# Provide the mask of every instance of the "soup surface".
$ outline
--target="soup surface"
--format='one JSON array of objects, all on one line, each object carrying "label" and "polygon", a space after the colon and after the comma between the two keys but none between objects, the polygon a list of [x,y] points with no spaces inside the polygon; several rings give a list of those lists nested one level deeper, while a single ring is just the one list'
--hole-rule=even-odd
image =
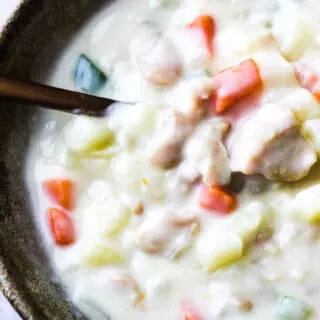
[{"label": "soup surface", "polygon": [[27,175],[36,215],[54,265],[72,299],[91,319],[128,320],[209,320],[220,319],[295,320],[320,319],[320,187],[317,161],[320,150],[320,9],[316,0],[118,0],[97,15],[78,35],[61,57],[49,82],[54,85],[132,102],[115,104],[106,117],[98,118],[49,114],[45,126],[38,136],[28,158]]}]

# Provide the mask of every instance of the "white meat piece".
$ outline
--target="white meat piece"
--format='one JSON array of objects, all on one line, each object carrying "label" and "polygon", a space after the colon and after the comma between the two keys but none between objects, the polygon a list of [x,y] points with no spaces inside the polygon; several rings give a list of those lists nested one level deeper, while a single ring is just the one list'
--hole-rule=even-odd
[{"label": "white meat piece", "polygon": [[[184,69],[188,72],[204,69],[207,67],[210,60],[210,55],[206,45],[202,37],[200,37],[198,31],[194,29],[186,27],[184,24],[181,28],[173,29],[170,34],[173,43],[175,43],[180,56],[183,62]],[[190,20],[189,23],[194,20]]]},{"label": "white meat piece", "polygon": [[158,134],[155,139],[151,141],[151,162],[154,166],[159,167],[163,169],[168,169],[175,166],[180,162],[182,154],[182,150],[185,142],[192,132],[195,124],[193,120],[178,112],[171,111],[167,114],[166,114],[162,124],[159,129]]},{"label": "white meat piece", "polygon": [[269,104],[264,106],[248,119],[238,126],[229,141],[229,148],[231,160],[231,167],[232,171],[239,171],[245,174],[256,174],[260,173],[270,180],[293,181],[298,180],[306,176],[317,159],[315,151],[309,143],[305,141],[300,131],[297,123],[293,115],[287,108],[274,104]]},{"label": "white meat piece", "polygon": [[187,144],[184,153],[185,163],[185,168],[197,168],[197,170],[202,177],[205,184],[210,185],[225,185],[229,183],[231,175],[228,153],[222,141],[224,140],[230,128],[230,124],[221,119],[215,119],[202,125],[198,129],[190,139]]},{"label": "white meat piece", "polygon": [[166,247],[170,238],[171,238],[174,231],[174,227],[170,222],[169,217],[171,214],[167,212],[163,212],[163,209],[158,211],[150,212],[148,217],[144,221],[140,227],[138,231],[138,242],[141,249],[145,252],[150,254],[154,254],[162,252]]},{"label": "white meat piece", "polygon": [[[192,232],[196,227],[200,228],[200,223],[198,218],[194,215],[185,216],[179,215],[169,210],[161,210],[159,209],[148,212],[148,215],[138,230],[138,246],[145,252],[151,254],[158,254],[166,252],[169,257],[173,258],[186,249],[187,249],[192,239]],[[184,214],[188,215],[188,212]]]},{"label": "white meat piece", "polygon": [[182,68],[179,56],[174,47],[170,39],[166,37],[161,37],[154,35],[144,35],[133,40],[130,46],[130,55],[136,67],[142,76],[142,77],[156,85],[165,86],[170,86],[177,82],[182,72]]},{"label": "white meat piece", "polygon": [[165,104],[169,107],[195,119],[202,119],[208,109],[205,105],[207,102],[213,91],[213,85],[212,78],[205,76],[197,76],[179,82],[176,86],[165,95]]}]

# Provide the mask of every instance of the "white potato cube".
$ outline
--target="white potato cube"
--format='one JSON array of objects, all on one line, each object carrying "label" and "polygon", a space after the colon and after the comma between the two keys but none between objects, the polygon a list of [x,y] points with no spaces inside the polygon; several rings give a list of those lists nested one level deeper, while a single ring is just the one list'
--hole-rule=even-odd
[{"label": "white potato cube", "polygon": [[277,13],[274,18],[272,31],[279,45],[282,52],[289,60],[293,60],[297,59],[303,55],[306,49],[311,41],[312,31],[310,26],[308,17],[304,15],[298,7],[292,6],[286,6]]},{"label": "white potato cube", "polygon": [[130,210],[120,202],[118,198],[113,198],[109,196],[103,199],[94,199],[92,204],[84,208],[85,222],[85,232],[91,232],[93,236],[97,234],[108,237],[114,237],[120,234],[127,225],[129,224],[131,216]]},{"label": "white potato cube", "polygon": [[216,41],[215,64],[219,69],[223,69],[235,64],[238,59],[242,60],[244,56],[259,51],[269,49],[276,49],[276,43],[272,36],[270,30],[260,25],[238,24],[230,24],[217,33]]},{"label": "white potato cube", "polygon": [[266,227],[273,213],[271,207],[261,202],[257,201],[249,204],[244,208],[235,213],[226,224],[226,228],[239,236],[243,240],[244,244],[247,244],[255,238],[259,233],[262,229]]},{"label": "white potato cube", "polygon": [[314,120],[309,120],[303,123],[302,128],[302,132],[305,137],[309,140],[310,140],[312,144],[318,155],[320,154],[320,119],[312,119]]},{"label": "white potato cube", "polygon": [[295,200],[296,204],[297,214],[300,218],[311,223],[320,223],[320,184],[318,184],[303,190],[298,193]]},{"label": "white potato cube", "polygon": [[196,247],[197,257],[200,263],[204,269],[210,272],[215,271],[220,268],[232,263],[242,257],[243,253],[243,245],[242,241],[240,237],[230,232],[221,231],[217,228],[213,228],[208,230],[203,234],[199,237]]},{"label": "white potato cube", "polygon": [[279,106],[287,107],[294,113],[295,117],[299,123],[309,120],[313,119],[320,118],[320,105],[314,97],[308,90],[301,88],[297,88],[279,102]]},{"label": "white potato cube", "polygon": [[[124,131],[128,134],[132,135],[137,136],[150,132],[155,125],[156,120],[158,115],[158,110],[157,106],[152,105],[144,103],[139,103],[133,106],[129,105],[119,104],[115,105],[114,109],[110,115],[108,119],[108,124],[112,130],[117,132]],[[134,112],[131,111],[134,107]]]},{"label": "white potato cube", "polygon": [[294,70],[291,64],[283,58],[283,56],[276,50],[265,50],[256,52],[247,58],[252,57],[257,64],[259,68],[260,74],[263,81],[264,89],[277,88],[282,87],[287,88],[293,86],[297,86],[297,79],[296,81]]},{"label": "white potato cube", "polygon": [[106,265],[116,264],[120,264],[124,262],[124,258],[116,251],[110,247],[104,244],[100,243],[98,244],[92,244],[86,248],[84,250],[82,254],[82,260],[84,264],[93,267],[98,267]]},{"label": "white potato cube", "polygon": [[83,116],[79,117],[78,116],[74,118],[66,129],[65,134],[65,138],[67,146],[72,150],[76,152],[90,152],[99,151],[107,148],[112,145],[115,141],[115,137],[113,131],[108,128],[107,123],[104,119],[91,118]]}]

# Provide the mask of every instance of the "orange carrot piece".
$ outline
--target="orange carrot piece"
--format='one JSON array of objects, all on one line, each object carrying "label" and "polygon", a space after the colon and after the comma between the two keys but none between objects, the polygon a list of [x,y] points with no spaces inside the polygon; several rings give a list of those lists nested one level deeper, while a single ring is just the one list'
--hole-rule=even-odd
[{"label": "orange carrot piece", "polygon": [[67,210],[70,210],[74,209],[75,203],[75,191],[76,187],[74,182],[70,180],[66,179],[53,179],[51,180],[47,180],[43,182],[43,188],[46,193],[51,199],[53,201],[58,205]]},{"label": "orange carrot piece", "polygon": [[193,305],[189,302],[183,302],[182,307],[183,316],[183,320],[200,320],[204,319],[202,317]]},{"label": "orange carrot piece", "polygon": [[47,211],[49,226],[52,236],[56,244],[60,246],[68,246],[74,243],[76,239],[75,232],[74,224],[72,219],[68,214],[61,210],[56,208],[49,208]]},{"label": "orange carrot piece", "polygon": [[199,203],[202,208],[209,210],[216,211],[222,214],[228,214],[235,210],[237,203],[236,197],[232,194],[226,191],[222,187],[216,186],[209,186],[211,187],[204,186],[202,190],[201,197]]},{"label": "orange carrot piece", "polygon": [[232,105],[236,102],[245,97],[253,93],[262,85],[262,81],[258,67],[254,60],[249,59],[242,62],[238,65],[227,69],[222,71],[214,76],[213,81],[214,94],[213,105],[214,113],[221,114],[229,110]]},{"label": "orange carrot piece", "polygon": [[197,29],[201,31],[204,37],[205,43],[210,55],[213,55],[214,48],[213,44],[214,34],[215,36],[216,27],[214,19],[210,16],[206,15],[202,15],[198,17],[195,20],[189,24],[188,27],[193,29]]}]

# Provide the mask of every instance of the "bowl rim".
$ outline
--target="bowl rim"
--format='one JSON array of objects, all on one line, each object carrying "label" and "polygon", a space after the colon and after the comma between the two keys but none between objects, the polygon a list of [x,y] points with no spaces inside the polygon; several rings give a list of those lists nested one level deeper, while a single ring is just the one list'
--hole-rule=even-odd
[{"label": "bowl rim", "polygon": [[[29,24],[37,12],[41,9],[42,1],[28,0],[20,0],[20,1],[10,14],[3,27],[0,31],[0,59],[5,56],[12,40],[24,31],[25,26]],[[18,290],[18,283],[11,275],[10,268],[4,261],[2,256],[0,254],[0,290],[4,296],[20,317],[24,320],[29,320],[33,319],[32,312],[23,293]]]}]

